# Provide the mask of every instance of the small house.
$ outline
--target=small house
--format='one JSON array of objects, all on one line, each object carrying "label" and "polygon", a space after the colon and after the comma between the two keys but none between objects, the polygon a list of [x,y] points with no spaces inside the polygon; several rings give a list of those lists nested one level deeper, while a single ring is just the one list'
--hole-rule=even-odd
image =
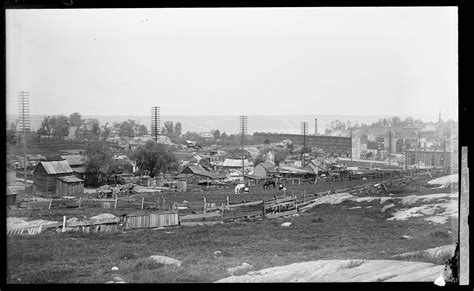
[{"label": "small house", "polygon": [[277,174],[276,168],[274,164],[269,162],[263,162],[254,167],[254,176],[258,178],[266,178],[274,175]]},{"label": "small house", "polygon": [[50,195],[56,193],[56,179],[60,177],[69,176],[73,175],[74,172],[65,159],[59,161],[40,161],[33,171],[33,191],[40,194],[48,194]]},{"label": "small house", "polygon": [[63,176],[65,177],[60,177],[56,178],[56,195],[65,196],[69,196],[80,195],[84,193],[84,180],[80,179],[75,176]]}]

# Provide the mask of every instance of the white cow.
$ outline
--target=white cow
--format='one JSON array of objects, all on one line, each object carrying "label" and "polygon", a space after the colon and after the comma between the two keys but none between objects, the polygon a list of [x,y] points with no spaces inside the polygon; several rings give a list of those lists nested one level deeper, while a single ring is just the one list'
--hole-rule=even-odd
[{"label": "white cow", "polygon": [[242,193],[243,189],[246,187],[245,184],[238,184],[235,188],[235,194],[239,194]]}]

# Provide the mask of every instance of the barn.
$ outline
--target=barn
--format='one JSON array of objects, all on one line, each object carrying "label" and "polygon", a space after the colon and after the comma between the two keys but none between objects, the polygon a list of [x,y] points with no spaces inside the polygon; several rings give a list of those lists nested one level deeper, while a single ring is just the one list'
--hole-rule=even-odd
[{"label": "barn", "polygon": [[69,176],[73,175],[73,171],[65,159],[60,161],[41,161],[35,168],[33,172],[33,191],[38,194],[42,194],[53,195],[56,193],[56,178],[60,177]]},{"label": "barn", "polygon": [[70,196],[79,195],[84,193],[84,180],[80,179],[75,176],[63,176],[65,177],[60,177],[56,178],[56,195],[65,196]]}]

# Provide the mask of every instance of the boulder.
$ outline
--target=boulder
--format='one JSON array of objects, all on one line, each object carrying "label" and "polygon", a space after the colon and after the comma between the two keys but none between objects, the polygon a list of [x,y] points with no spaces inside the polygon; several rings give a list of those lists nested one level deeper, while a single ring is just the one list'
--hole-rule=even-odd
[{"label": "boulder", "polygon": [[175,265],[179,267],[181,266],[182,262],[182,261],[172,258],[164,256],[158,255],[153,255],[149,257],[149,259],[161,264],[170,265]]},{"label": "boulder", "polygon": [[228,268],[227,271],[230,275],[234,276],[235,275],[242,275],[247,273],[252,270],[253,270],[253,266],[245,262],[240,266],[235,267],[231,268]]},{"label": "boulder", "polygon": [[292,223],[290,222],[285,222],[281,224],[281,226],[286,227],[288,227],[292,225]]},{"label": "boulder", "polygon": [[405,235],[400,237],[401,239],[405,239],[410,240],[408,239],[413,239],[414,237],[409,235]]}]

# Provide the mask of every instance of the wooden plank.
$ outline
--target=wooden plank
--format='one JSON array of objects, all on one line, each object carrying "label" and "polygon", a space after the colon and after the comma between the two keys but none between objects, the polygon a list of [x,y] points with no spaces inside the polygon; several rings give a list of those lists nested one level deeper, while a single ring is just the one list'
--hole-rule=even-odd
[{"label": "wooden plank", "polygon": [[224,213],[224,220],[233,219],[235,219],[247,217],[260,216],[262,215],[262,211],[261,209],[259,210],[250,211],[246,212],[236,211],[237,212],[232,211],[228,211]]},{"label": "wooden plank", "polygon": [[216,212],[212,212],[214,213],[204,213],[187,215],[183,216],[180,216],[180,220],[190,220],[208,218],[215,217],[219,217],[223,214]]},{"label": "wooden plank", "polygon": [[95,220],[91,220],[77,221],[66,223],[66,226],[69,227],[86,226],[103,224],[116,223],[120,222],[120,218],[118,217],[114,218],[108,219]]},{"label": "wooden plank", "polygon": [[296,209],[292,210],[286,211],[285,212],[275,213],[268,213],[266,214],[266,218],[272,219],[273,218],[281,217],[291,215],[298,213],[298,210]]},{"label": "wooden plank", "polygon": [[250,202],[235,204],[231,204],[227,207],[232,208],[246,206],[259,205],[263,203],[263,201],[254,201]]}]

